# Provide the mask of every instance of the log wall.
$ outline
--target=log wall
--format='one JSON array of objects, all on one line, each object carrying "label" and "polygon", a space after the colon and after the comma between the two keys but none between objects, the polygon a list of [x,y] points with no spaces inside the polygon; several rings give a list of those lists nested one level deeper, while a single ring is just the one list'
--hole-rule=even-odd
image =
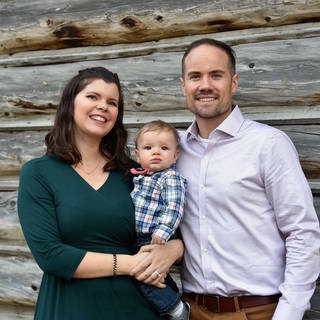
[{"label": "log wall", "polygon": [[[275,0],[215,1],[203,0],[159,1],[125,0],[121,1],[81,0],[31,0],[27,2],[0,0],[0,230],[0,319],[31,319],[41,277],[41,271],[34,262],[24,240],[16,210],[19,170],[25,162],[45,152],[43,138],[52,125],[60,93],[67,80],[80,69],[95,66],[104,66],[118,73],[123,85],[125,97],[125,122],[129,132],[129,145],[133,148],[133,138],[137,130],[143,123],[157,118],[171,122],[178,128],[185,129],[193,118],[187,109],[180,88],[181,58],[184,50],[189,43],[204,36],[223,40],[233,46],[237,56],[240,85],[234,99],[246,116],[252,119],[275,126],[287,133],[297,148],[302,166],[312,189],[316,211],[320,217],[320,54],[320,0]],[[312,310],[307,313],[304,319],[320,319],[320,286],[312,299]]]}]

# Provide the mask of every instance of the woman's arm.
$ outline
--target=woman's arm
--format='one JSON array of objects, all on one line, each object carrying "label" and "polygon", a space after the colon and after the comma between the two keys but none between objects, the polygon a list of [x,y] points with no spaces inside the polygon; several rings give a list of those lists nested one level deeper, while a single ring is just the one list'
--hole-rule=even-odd
[{"label": "woman's arm", "polygon": [[[141,248],[141,252],[149,252],[149,254],[131,270],[130,275],[135,276],[136,280],[142,281],[147,284],[156,284],[163,280],[169,271],[171,266],[176,262],[180,261],[183,255],[184,250],[184,246],[182,240],[178,239],[168,241],[165,245],[148,245]],[[154,275],[156,271],[160,273],[162,277],[155,278]]]},{"label": "woman's arm", "polygon": [[[45,173],[42,173],[34,162],[23,166],[20,176],[20,181],[18,199],[18,212],[21,225],[26,239],[34,258],[41,269],[47,273],[64,279],[79,278],[92,278],[113,276],[114,260],[113,254],[90,252],[65,243],[62,241],[57,221],[55,205],[55,195],[50,184],[47,183]],[[117,275],[129,275],[131,269],[138,264],[150,254],[146,252],[144,253],[139,253],[133,256],[129,255],[117,254]],[[164,287],[161,283],[157,287]]]},{"label": "woman's arm", "polygon": [[[113,276],[114,258],[113,254],[90,252],[71,245],[67,244],[62,241],[58,225],[55,200],[56,196],[51,186],[47,181],[45,173],[42,169],[43,164],[39,170],[39,165],[36,160],[22,167],[20,178],[20,182],[18,198],[18,212],[20,221],[26,240],[35,259],[41,269],[45,272],[64,279],[77,278],[92,278],[109,276]],[[131,269],[148,255],[148,253],[140,253],[133,256],[121,254],[117,255],[116,271],[117,275],[129,274]]]},{"label": "woman's arm", "polygon": [[76,270],[73,276],[75,278],[92,278],[114,276],[114,269],[117,276],[124,275],[129,275],[132,268],[146,258],[148,254],[147,252],[139,252],[138,254],[131,256],[130,255],[118,254],[114,258],[113,254],[109,254],[92,252],[87,252]]}]

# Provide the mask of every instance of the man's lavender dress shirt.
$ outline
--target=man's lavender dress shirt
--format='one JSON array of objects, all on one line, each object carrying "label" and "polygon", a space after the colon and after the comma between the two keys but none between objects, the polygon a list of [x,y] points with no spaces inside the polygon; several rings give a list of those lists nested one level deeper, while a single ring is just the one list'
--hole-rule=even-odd
[{"label": "man's lavender dress shirt", "polygon": [[263,295],[282,294],[272,320],[301,320],[305,310],[309,308],[309,301],[315,289],[315,283],[320,270],[319,246],[320,240],[319,223],[314,209],[311,191],[301,168],[296,150],[289,138],[282,132],[269,126],[245,119],[237,105],[225,121],[210,134],[206,148],[200,140],[196,123],[192,124],[186,132],[180,133],[181,142],[178,171],[188,179],[187,200],[184,219],[181,228],[185,249],[184,260],[182,268],[183,291],[227,296],[242,295]]}]

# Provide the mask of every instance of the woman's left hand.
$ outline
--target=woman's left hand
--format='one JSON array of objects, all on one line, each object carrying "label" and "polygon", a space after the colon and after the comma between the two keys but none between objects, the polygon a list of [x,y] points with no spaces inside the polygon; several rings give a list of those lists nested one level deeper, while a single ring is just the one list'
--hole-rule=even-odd
[{"label": "woman's left hand", "polygon": [[131,270],[130,275],[135,276],[136,279],[150,285],[158,286],[162,284],[162,287],[166,287],[163,283],[168,272],[173,263],[181,258],[183,254],[184,247],[182,241],[178,239],[168,241],[165,245],[148,245],[144,246],[139,250],[145,252],[149,252],[148,256],[140,262]]}]

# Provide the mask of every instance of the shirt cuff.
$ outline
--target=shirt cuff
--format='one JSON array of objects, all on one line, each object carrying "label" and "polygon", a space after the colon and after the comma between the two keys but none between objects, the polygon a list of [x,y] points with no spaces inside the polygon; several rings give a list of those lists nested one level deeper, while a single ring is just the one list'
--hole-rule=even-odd
[{"label": "shirt cuff", "polygon": [[290,305],[284,301],[280,300],[276,308],[274,315],[273,314],[272,320],[302,320],[305,312],[310,307],[308,306],[304,307],[306,308],[296,308]]},{"label": "shirt cuff", "polygon": [[163,225],[160,225],[159,227],[154,230],[153,235],[161,238],[165,240],[166,241],[168,241],[171,235],[172,231],[173,230]]}]

